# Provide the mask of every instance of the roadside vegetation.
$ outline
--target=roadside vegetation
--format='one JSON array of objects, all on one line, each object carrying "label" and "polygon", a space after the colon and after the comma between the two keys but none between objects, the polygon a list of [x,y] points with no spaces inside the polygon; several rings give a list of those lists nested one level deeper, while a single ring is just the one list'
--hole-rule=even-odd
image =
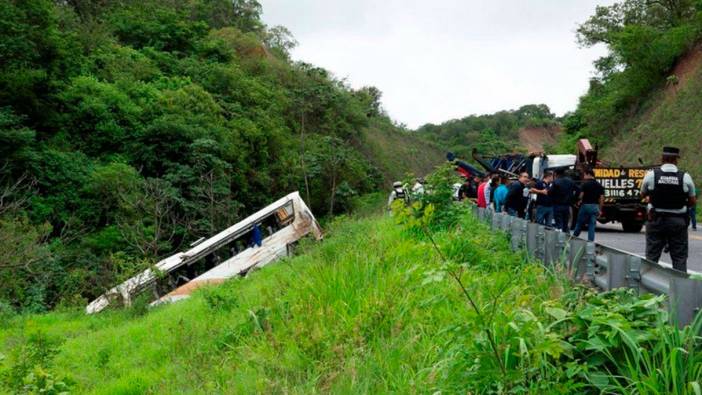
[{"label": "roadside vegetation", "polygon": [[384,215],[374,199],[360,201],[362,216],[342,216],[327,224],[327,238],[321,243],[304,242],[296,256],[221,285],[203,290],[187,301],[151,309],[138,305],[126,310],[85,317],[81,311],[64,310],[41,315],[9,316],[2,320],[0,378],[6,392],[37,393],[43,389],[99,394],[156,393],[484,393],[581,393],[698,394],[702,365],[698,322],[683,331],[668,325],[662,297],[638,297],[625,290],[601,294],[571,282],[559,267],[546,268],[530,260],[523,252],[511,253],[507,238],[493,233],[471,215],[466,206],[449,203],[448,169],[429,180],[435,193],[408,209],[397,205],[394,216]]},{"label": "roadside vegetation", "polygon": [[[567,134],[562,147],[573,147],[572,142],[580,136],[585,137],[605,148],[618,145],[618,149],[607,151],[607,159],[632,164],[638,163],[638,157],[651,162],[656,160],[662,145],[676,143],[681,146],[687,139],[681,136],[698,138],[699,122],[699,61],[674,70],[683,63],[702,37],[702,2],[694,0],[659,1],[637,0],[623,0],[609,6],[600,6],[577,30],[577,39],[582,46],[606,45],[608,53],[594,63],[596,74],[591,80],[588,92],[582,97],[576,110],[566,116],[563,122]],[[688,93],[676,98],[677,91]]]},{"label": "roadside vegetation", "polygon": [[426,124],[417,129],[417,133],[425,139],[438,142],[443,148],[452,152],[462,158],[470,158],[473,149],[484,154],[501,154],[512,151],[522,151],[524,147],[520,146],[519,135],[520,130],[525,128],[536,129],[541,129],[560,132],[559,120],[546,104],[531,104],[522,106],[516,110],[499,111],[493,114],[472,115],[459,119],[449,120],[438,125],[432,124]]},{"label": "roadside vegetation", "polygon": [[[110,1],[0,0],[0,199],[0,309],[27,312],[46,311],[55,307],[80,305],[174,251],[203,236],[212,235],[280,197],[297,189],[319,217],[346,212],[353,198],[390,184],[400,171],[427,172],[444,157],[442,152],[392,123],[380,105],[381,92],[372,86],[353,90],[322,67],[292,61],[288,52],[296,43],[287,28],[262,24],[262,8],[256,0]],[[392,156],[379,149],[360,148],[393,145]]]}]

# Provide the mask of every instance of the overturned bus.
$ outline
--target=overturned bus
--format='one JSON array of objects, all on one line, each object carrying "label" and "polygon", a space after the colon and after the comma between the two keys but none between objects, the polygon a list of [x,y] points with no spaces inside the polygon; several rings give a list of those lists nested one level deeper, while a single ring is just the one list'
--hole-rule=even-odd
[{"label": "overturned bus", "polygon": [[322,237],[321,227],[297,191],[282,198],[243,220],[208,239],[201,239],[192,244],[189,250],[177,253],[158,262],[153,269],[148,269],[109,290],[86,306],[87,314],[99,312],[111,305],[129,305],[137,295],[152,293],[155,304],[176,301],[188,297],[195,289],[208,284],[218,284],[232,277],[245,274],[254,268],[263,266],[281,257],[289,255],[291,245],[310,233],[319,241]]}]

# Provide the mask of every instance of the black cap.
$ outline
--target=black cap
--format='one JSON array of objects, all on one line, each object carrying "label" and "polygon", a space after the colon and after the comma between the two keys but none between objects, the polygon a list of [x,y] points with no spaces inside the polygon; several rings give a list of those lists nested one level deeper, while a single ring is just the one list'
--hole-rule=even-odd
[{"label": "black cap", "polygon": [[674,157],[680,156],[680,149],[676,147],[666,146],[667,147],[663,147],[663,156],[676,156]]}]

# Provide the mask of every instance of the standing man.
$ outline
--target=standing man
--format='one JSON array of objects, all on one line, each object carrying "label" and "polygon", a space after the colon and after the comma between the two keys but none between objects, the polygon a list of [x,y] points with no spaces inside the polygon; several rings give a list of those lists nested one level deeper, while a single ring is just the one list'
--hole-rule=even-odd
[{"label": "standing man", "polygon": [[484,191],[486,204],[486,208],[490,209],[494,209],[493,201],[494,199],[494,193],[499,183],[499,177],[496,175],[489,175],[489,178],[485,187]]},{"label": "standing man", "polygon": [[674,147],[663,147],[662,166],[658,169],[648,172],[643,180],[641,192],[642,196],[650,198],[648,221],[646,225],[646,258],[657,263],[664,247],[668,246],[674,269],[685,272],[688,255],[688,234],[689,208],[696,204],[695,186],[689,173],[679,171],[677,164],[679,157],[679,149]]},{"label": "standing man", "polygon": [[556,177],[548,194],[552,199],[554,214],[555,227],[565,233],[569,234],[570,211],[575,193],[575,185],[572,179],[566,175],[565,170],[561,168],[556,171]]},{"label": "standing man", "polygon": [[[487,187],[489,180],[489,175],[486,175],[481,181],[481,182],[478,187],[477,192],[477,206],[481,208],[486,208],[487,206],[486,196],[485,191]],[[488,195],[489,197],[489,193],[488,191]]]},{"label": "standing man", "polygon": [[508,190],[509,178],[502,176],[500,184],[496,189],[494,195],[494,203],[496,212],[503,212],[505,207],[504,207],[509,188]]},{"label": "standing man", "polygon": [[413,197],[416,197],[424,194],[425,190],[425,179],[422,177],[420,177],[416,179],[416,183],[414,185],[412,189],[412,193]]},{"label": "standing man", "polygon": [[394,201],[399,199],[402,200],[407,204],[409,201],[409,197],[403,185],[400,181],[393,182],[393,189],[389,196],[387,206],[388,209],[391,209],[392,204]]},{"label": "standing man", "polygon": [[581,187],[581,191],[579,195],[579,200],[580,208],[578,213],[576,226],[573,235],[578,238],[583,226],[587,223],[588,229],[588,241],[593,242],[595,239],[596,220],[602,213],[604,201],[604,189],[600,183],[595,178],[594,171],[588,168],[584,173],[584,182]]},{"label": "standing man", "polygon": [[550,170],[544,173],[542,180],[536,182],[534,187],[529,191],[537,195],[536,202],[536,223],[547,226],[552,226],[554,215],[552,198],[549,196],[548,192],[551,187],[551,184],[553,180],[553,174]]},{"label": "standing man", "polygon": [[467,178],[463,184],[459,187],[458,194],[458,201],[462,201],[469,198],[472,193],[472,190],[473,186],[471,180]]},{"label": "standing man", "polygon": [[527,198],[524,197],[523,191],[529,180],[529,176],[527,172],[522,172],[519,176],[518,180],[510,184],[505,203],[506,210],[509,215],[524,218],[525,210],[527,203]]}]

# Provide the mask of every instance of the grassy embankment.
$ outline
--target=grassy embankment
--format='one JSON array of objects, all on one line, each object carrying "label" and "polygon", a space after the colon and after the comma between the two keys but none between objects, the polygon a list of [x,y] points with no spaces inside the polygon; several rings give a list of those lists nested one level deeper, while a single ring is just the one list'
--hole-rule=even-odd
[{"label": "grassy embankment", "polygon": [[[189,300],[147,311],[144,306],[87,317],[80,312],[62,312],[16,317],[4,321],[0,330],[1,376],[6,392],[45,387],[49,378],[64,383],[75,393],[117,394],[138,393],[385,393],[482,392],[509,390],[515,392],[544,393],[593,392],[593,383],[603,386],[613,382],[601,373],[604,368],[616,369],[605,353],[619,357],[628,338],[643,350],[657,336],[654,310],[658,301],[633,299],[621,294],[607,298],[593,297],[585,288],[573,286],[561,276],[510,252],[506,238],[496,236],[464,211],[457,210],[459,221],[450,227],[432,226],[431,238],[412,227],[397,225],[391,217],[340,218],[327,225],[327,237],[321,244],[303,243],[299,255],[219,286],[202,291]],[[478,309],[473,309],[450,274],[456,272]],[[688,374],[700,377],[699,360],[695,370],[676,374],[681,386],[687,388]],[[434,239],[446,261],[441,259],[430,241]],[[499,350],[497,359],[490,345],[491,337]],[[671,372],[653,374],[659,382]]]}]

